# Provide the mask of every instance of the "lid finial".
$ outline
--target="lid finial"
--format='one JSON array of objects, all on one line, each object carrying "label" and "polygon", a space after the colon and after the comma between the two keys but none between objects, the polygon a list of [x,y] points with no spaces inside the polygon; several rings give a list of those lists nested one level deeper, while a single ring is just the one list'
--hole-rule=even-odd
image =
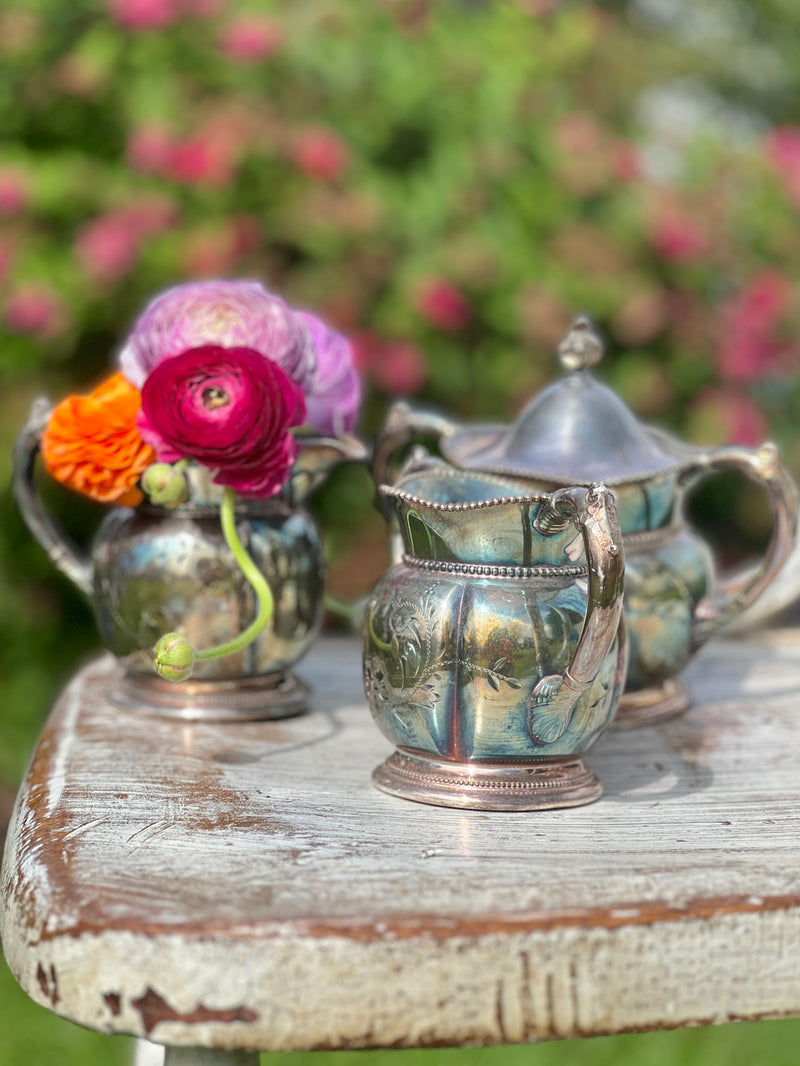
[{"label": "lid finial", "polygon": [[604,352],[603,344],[593,329],[590,319],[585,314],[575,318],[569,332],[558,346],[558,356],[563,367],[570,371],[587,369],[598,364],[602,359]]}]

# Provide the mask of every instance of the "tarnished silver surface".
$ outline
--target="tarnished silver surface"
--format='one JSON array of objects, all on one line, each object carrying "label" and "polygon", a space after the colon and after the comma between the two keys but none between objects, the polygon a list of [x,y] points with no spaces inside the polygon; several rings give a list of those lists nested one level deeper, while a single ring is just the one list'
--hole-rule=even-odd
[{"label": "tarnished silver surface", "polygon": [[439,806],[467,809],[489,809],[499,811],[532,811],[585,805],[599,799],[603,790],[599,779],[580,757],[536,764],[484,764],[454,763],[397,750],[373,772],[373,781],[378,788],[391,795]]},{"label": "tarnished silver surface", "polygon": [[[792,551],[797,529],[797,487],[772,443],[757,449],[726,447],[705,450],[688,446],[661,431],[641,424],[616,394],[593,378],[588,369],[599,361],[603,349],[585,318],[578,319],[558,350],[563,365],[571,373],[534,396],[513,425],[462,426],[432,412],[417,412],[405,404],[395,405],[375,445],[373,470],[378,484],[392,479],[395,456],[416,437],[435,437],[444,456],[460,470],[494,474],[531,492],[551,492],[567,485],[588,485],[599,480],[613,489],[625,550],[626,569],[625,614],[631,645],[627,689],[620,706],[618,724],[643,724],[681,712],[689,703],[676,695],[671,681],[685,667],[695,650],[759,599],[778,574]],[[686,488],[708,474],[732,468],[764,487],[773,521],[769,544],[759,564],[744,575],[720,576],[708,546],[689,529],[683,514]]]},{"label": "tarnished silver surface", "polygon": [[314,520],[298,503],[337,461],[365,458],[365,449],[355,438],[327,439],[306,437],[285,494],[268,500],[240,500],[236,507],[237,531],[251,558],[267,580],[274,598],[274,614],[267,628],[247,647],[233,654],[196,663],[191,682],[174,685],[155,677],[152,647],[165,632],[181,632],[198,651],[235,639],[253,622],[258,608],[256,595],[226,545],[219,520],[219,488],[211,484],[209,471],[189,467],[193,501],[169,510],[144,503],[136,509],[115,508],[103,519],[87,555],[72,545],[45,510],[34,484],[34,465],[49,412],[47,402],[38,400],[15,448],[14,482],[17,500],[26,524],[57,567],[90,599],[102,640],[122,662],[123,674],[114,687],[114,698],[124,705],[182,718],[273,718],[297,713],[306,708],[308,692],[289,672],[312,644],[321,622],[324,575],[323,543]]},{"label": "tarnished silver surface", "polygon": [[621,540],[610,493],[602,486],[561,490],[551,495],[531,493],[491,475],[467,474],[439,461],[413,457],[395,486],[380,490],[394,510],[404,543],[405,557],[379,581],[367,605],[364,656],[365,689],[373,718],[399,751],[374,773],[376,786],[395,795],[439,805],[502,810],[571,806],[597,799],[600,785],[579,759],[613,719],[624,679],[627,646],[620,629],[623,578]]},{"label": "tarnished silver surface", "polygon": [[127,671],[121,663],[108,692],[108,699],[118,706],[159,716],[192,721],[221,722],[265,720],[290,717],[305,711],[310,707],[311,692],[307,685],[290,672],[236,677],[224,679],[214,678],[172,684],[153,673],[135,673]]}]

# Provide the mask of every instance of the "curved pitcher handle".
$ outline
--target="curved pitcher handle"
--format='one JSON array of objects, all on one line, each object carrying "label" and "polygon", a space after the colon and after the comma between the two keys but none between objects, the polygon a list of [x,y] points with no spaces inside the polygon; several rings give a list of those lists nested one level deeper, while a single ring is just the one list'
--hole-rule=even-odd
[{"label": "curved pitcher handle", "polygon": [[13,482],[16,501],[26,525],[56,567],[86,596],[91,598],[93,590],[93,568],[89,558],[81,554],[45,510],[35,485],[34,472],[36,458],[40,450],[41,437],[51,412],[51,404],[44,398],[39,398],[34,403],[29,416],[15,444],[13,460]]},{"label": "curved pitcher handle", "polygon": [[293,504],[299,504],[315,489],[323,483],[331,469],[339,464],[347,462],[365,462],[368,458],[368,450],[359,438],[351,434],[342,434],[335,437],[309,435],[296,437],[300,448],[289,479],[289,498]]},{"label": "curved pitcher handle", "polygon": [[798,492],[796,484],[781,459],[777,447],[770,441],[757,449],[729,446],[714,449],[697,457],[680,475],[679,486],[683,489],[702,476],[721,470],[738,470],[766,489],[773,515],[772,532],[764,555],[754,570],[719,581],[714,591],[700,600],[694,610],[692,633],[692,648],[696,649],[721,628],[753,604],[775,577],[788,558],[793,548],[798,519]]},{"label": "curved pitcher handle", "polygon": [[[430,409],[414,408],[405,401],[396,401],[390,408],[384,424],[377,436],[373,447],[372,472],[375,485],[390,484],[393,480],[390,473],[392,461],[400,449],[408,445],[416,435],[429,436],[438,440],[445,436],[451,436],[457,429],[457,425],[440,413]],[[381,507],[387,506],[382,502]]]},{"label": "curved pitcher handle", "polygon": [[551,494],[549,508],[543,508],[536,521],[538,532],[546,533],[564,528],[568,521],[574,521],[582,533],[588,567],[588,606],[583,628],[571,662],[563,674],[547,675],[538,682],[530,697],[529,730],[534,741],[543,744],[551,743],[563,734],[579,697],[594,683],[619,631],[623,605],[624,565],[621,534],[612,493],[602,484],[587,488],[566,488]]}]

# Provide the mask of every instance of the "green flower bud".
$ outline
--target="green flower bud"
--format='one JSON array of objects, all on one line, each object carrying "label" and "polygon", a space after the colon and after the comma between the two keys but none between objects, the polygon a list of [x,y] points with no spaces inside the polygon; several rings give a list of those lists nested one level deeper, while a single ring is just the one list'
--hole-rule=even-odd
[{"label": "green flower bud", "polygon": [[184,474],[168,463],[155,463],[146,468],[142,476],[140,483],[142,491],[148,496],[152,503],[168,508],[176,507],[187,500],[189,495],[188,484]]},{"label": "green flower bud", "polygon": [[196,656],[195,651],[187,639],[178,633],[172,632],[162,636],[154,647],[154,667],[157,673],[166,680],[178,683],[186,680],[191,676]]}]

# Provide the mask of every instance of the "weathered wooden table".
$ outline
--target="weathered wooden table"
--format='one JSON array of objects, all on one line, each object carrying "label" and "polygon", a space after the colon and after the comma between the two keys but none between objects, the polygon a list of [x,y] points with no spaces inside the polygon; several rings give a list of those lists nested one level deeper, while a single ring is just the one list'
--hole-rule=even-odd
[{"label": "weathered wooden table", "polygon": [[786,629],[708,646],[687,673],[696,705],[679,720],[604,736],[588,759],[605,784],[605,798],[587,808],[533,813],[491,814],[421,806],[384,795],[373,789],[369,773],[390,751],[371,721],[361,691],[359,645],[350,639],[323,640],[300,671],[316,688],[314,712],[283,723],[188,725],[111,709],[102,696],[112,665],[106,657],[83,669],[59,698],[34,754],[9,832],[3,876],[3,944],[10,967],[32,998],[65,1017],[102,1032],[136,1034],[170,1046],[167,1062],[208,1061],[180,1048],[220,1048],[214,1062],[255,1062],[257,1050],[516,1042],[800,1014],[800,632]]}]

